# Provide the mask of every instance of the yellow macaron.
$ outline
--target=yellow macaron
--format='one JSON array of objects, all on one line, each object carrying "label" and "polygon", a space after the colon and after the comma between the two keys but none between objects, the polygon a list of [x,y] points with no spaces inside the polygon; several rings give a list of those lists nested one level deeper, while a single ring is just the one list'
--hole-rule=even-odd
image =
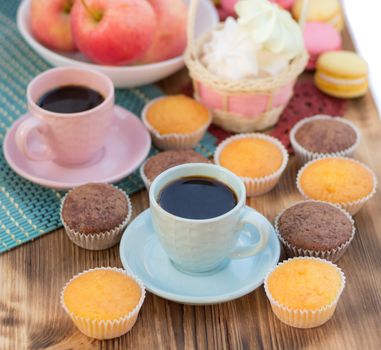
[{"label": "yellow macaron", "polygon": [[[340,31],[344,28],[344,20],[339,0],[309,0],[308,15],[307,13],[306,21],[321,22],[325,22],[330,24]],[[299,20],[302,12],[304,0],[296,0],[293,6],[292,11],[293,15],[297,21]]]},{"label": "yellow macaron", "polygon": [[333,51],[325,53],[319,57],[316,67],[316,71],[314,80],[317,87],[326,94],[341,98],[353,98],[362,96],[368,91],[368,66],[365,60],[355,53],[350,51]]}]

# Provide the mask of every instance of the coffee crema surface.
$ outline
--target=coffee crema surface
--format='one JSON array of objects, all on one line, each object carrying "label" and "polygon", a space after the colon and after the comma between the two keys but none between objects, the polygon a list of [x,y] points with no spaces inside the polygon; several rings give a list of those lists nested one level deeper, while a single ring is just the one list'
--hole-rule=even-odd
[{"label": "coffee crema surface", "polygon": [[90,88],[84,86],[69,85],[58,87],[47,92],[39,99],[38,104],[40,107],[48,111],[66,114],[83,112],[94,108],[101,104],[104,100],[104,97],[98,92]]},{"label": "coffee crema surface", "polygon": [[169,213],[182,218],[201,220],[208,219],[220,216],[232,210],[237,204],[237,197],[233,190],[223,183],[213,178],[201,176],[191,176],[177,179],[165,186],[159,195],[158,202],[161,207]]}]

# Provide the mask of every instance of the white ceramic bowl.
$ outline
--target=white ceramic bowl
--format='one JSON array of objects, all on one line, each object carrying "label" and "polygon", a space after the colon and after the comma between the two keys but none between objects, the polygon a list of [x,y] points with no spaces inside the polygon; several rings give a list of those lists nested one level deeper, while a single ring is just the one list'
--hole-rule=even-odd
[{"label": "white ceramic bowl", "polygon": [[[94,69],[107,75],[113,82],[115,86],[120,88],[138,86],[155,82],[164,78],[176,72],[184,66],[183,56],[179,56],[168,60],[156,63],[143,65],[119,66],[105,66],[94,64],[89,61],[80,53],[58,53],[47,48],[38,42],[31,33],[29,19],[30,0],[24,0],[19,7],[17,15],[17,24],[20,33],[25,40],[41,57],[54,66],[74,66]],[[213,28],[219,21],[218,14],[211,1],[207,0],[200,0],[199,6],[197,12],[195,30],[197,36]],[[190,0],[184,0],[185,3],[190,3]]]}]

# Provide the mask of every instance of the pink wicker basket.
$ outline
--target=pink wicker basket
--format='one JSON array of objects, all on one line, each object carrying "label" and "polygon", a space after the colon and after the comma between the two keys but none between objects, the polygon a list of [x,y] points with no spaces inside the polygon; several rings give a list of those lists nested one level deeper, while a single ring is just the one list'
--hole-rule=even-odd
[{"label": "pink wicker basket", "polygon": [[201,62],[202,46],[211,38],[212,32],[203,33],[197,40],[193,40],[194,26],[194,21],[198,0],[192,0],[189,11],[188,28],[188,45],[185,55],[185,62],[193,82],[195,98],[211,110],[213,117],[213,123],[226,130],[238,133],[249,132],[266,129],[276,124],[281,114],[292,96],[296,80],[303,71],[308,61],[308,55],[305,51],[290,62],[289,67],[278,75],[274,77],[257,78],[235,81],[222,80],[207,69]]}]

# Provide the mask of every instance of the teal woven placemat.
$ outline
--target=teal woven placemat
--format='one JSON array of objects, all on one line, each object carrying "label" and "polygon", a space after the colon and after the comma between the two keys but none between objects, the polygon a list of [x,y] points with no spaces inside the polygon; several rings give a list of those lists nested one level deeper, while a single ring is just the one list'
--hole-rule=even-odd
[{"label": "teal woven placemat", "polygon": [[[1,144],[0,155],[0,253],[4,252],[17,246],[40,236],[61,226],[59,215],[60,201],[64,193],[42,187],[31,183],[15,174],[8,166],[3,155],[2,144],[7,130],[13,122],[26,112],[25,92],[27,84],[36,75],[50,67],[47,63],[31,50],[19,35],[15,22],[15,17],[19,1],[2,0],[0,4],[0,140]],[[153,85],[148,85],[141,88],[117,90],[116,95],[116,102],[138,115],[147,101],[162,94],[159,88]],[[137,172],[121,181],[118,185],[130,194],[143,188],[143,184]],[[202,141],[200,146],[197,150],[207,156],[211,155],[214,150],[215,138],[208,133]]]}]

